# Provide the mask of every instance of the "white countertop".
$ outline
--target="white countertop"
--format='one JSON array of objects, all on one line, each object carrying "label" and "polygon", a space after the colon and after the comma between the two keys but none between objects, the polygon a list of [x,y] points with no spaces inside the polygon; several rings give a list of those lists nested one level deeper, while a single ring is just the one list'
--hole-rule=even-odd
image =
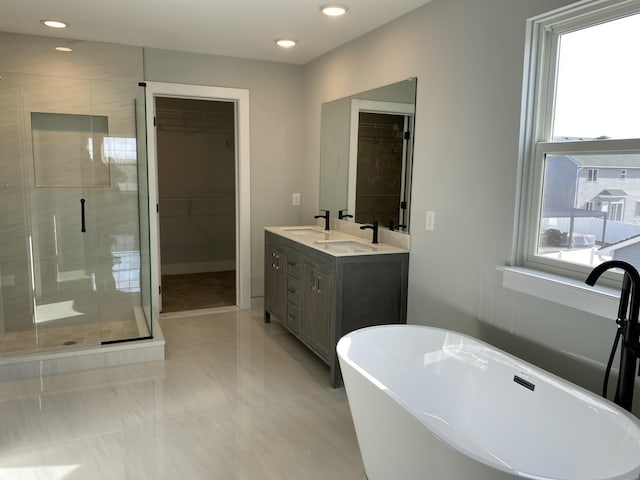
[{"label": "white countertop", "polygon": [[[303,226],[297,226],[265,227],[265,230],[296,242],[337,257],[346,256],[409,253],[409,250],[387,244],[381,243],[374,244],[369,240],[340,231],[336,230],[325,231],[316,225],[307,225]],[[372,236],[370,229],[365,231]]]}]

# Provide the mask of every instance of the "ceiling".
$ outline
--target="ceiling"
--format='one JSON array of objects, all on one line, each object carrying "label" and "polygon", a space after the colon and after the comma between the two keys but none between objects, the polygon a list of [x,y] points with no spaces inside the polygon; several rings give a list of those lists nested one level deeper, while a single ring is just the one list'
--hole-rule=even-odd
[{"label": "ceiling", "polygon": [[[87,0],[2,0],[0,31],[57,37],[64,39],[87,40],[182,51],[300,64],[304,64],[430,1],[426,0],[346,0],[339,3],[350,8],[345,16],[336,18],[327,17],[320,12],[319,7],[329,2],[321,0],[232,0],[225,2],[213,0],[111,0],[107,1]],[[39,20],[50,18],[65,21],[70,26],[63,30],[44,27]],[[286,50],[275,46],[275,39],[287,37],[297,40],[298,46]]]}]

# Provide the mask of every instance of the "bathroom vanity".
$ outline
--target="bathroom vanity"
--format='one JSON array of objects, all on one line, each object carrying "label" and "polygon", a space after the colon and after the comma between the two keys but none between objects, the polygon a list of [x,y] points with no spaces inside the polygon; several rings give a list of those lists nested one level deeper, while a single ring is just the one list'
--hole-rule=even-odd
[{"label": "bathroom vanity", "polygon": [[408,250],[385,244],[372,244],[364,239],[337,231],[324,231],[317,227],[266,227],[265,232],[265,295],[264,300],[265,322],[269,322],[273,316],[330,367],[330,383],[334,388],[343,384],[336,354],[336,344],[343,335],[363,327],[383,324],[406,323],[406,308],[408,273]]}]

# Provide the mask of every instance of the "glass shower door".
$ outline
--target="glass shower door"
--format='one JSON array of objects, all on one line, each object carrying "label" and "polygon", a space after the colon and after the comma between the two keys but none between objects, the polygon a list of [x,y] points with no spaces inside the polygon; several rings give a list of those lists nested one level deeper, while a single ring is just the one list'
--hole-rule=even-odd
[{"label": "glass shower door", "polygon": [[[104,170],[104,165],[100,159],[92,158],[91,148],[87,148],[95,139],[89,115],[83,119],[72,116],[52,114],[47,130],[41,131],[37,115],[32,113],[35,186],[30,193],[31,227],[31,247],[34,295],[34,322],[37,327],[39,348],[81,344],[100,344],[100,335],[98,285],[104,283],[104,269],[100,268],[98,260],[98,238],[95,190],[91,185],[101,181],[99,170]],[[89,129],[76,128],[71,132],[65,131],[67,122],[89,124]],[[52,175],[42,167],[46,164],[60,170],[58,175]],[[73,144],[82,145],[77,151],[70,151]]]},{"label": "glass shower door", "polygon": [[33,169],[35,185],[30,194],[35,306],[34,320],[38,329],[38,347],[86,344],[99,344],[105,341],[138,336],[131,298],[139,291],[139,282],[131,278],[139,264],[136,253],[138,211],[131,207],[130,183],[127,173],[128,161],[135,161],[135,150],[127,152],[127,143],[135,143],[135,139],[116,133],[113,123],[118,114],[95,102],[93,93],[110,90],[102,81],[100,85],[88,84],[91,114],[30,112],[33,153]]}]

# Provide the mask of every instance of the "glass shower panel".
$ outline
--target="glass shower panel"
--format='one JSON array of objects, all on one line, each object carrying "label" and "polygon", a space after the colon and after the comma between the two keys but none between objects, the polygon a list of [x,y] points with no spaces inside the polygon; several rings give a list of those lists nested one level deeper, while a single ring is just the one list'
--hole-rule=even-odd
[{"label": "glass shower panel", "polygon": [[19,75],[1,72],[0,95],[0,193],[0,354],[33,350],[37,345],[37,334],[33,320],[34,305],[32,293],[32,278],[29,259],[30,239],[28,228],[28,216],[29,208],[26,195],[27,187],[24,180],[24,166],[22,160],[26,150],[26,141],[24,135],[24,103]]},{"label": "glass shower panel", "polygon": [[138,135],[142,136],[142,143],[147,132],[139,130],[137,102],[145,89],[137,84],[101,81],[91,81],[91,101],[93,114],[106,114],[109,118],[109,131],[102,146],[102,157],[111,170],[109,188],[93,188],[98,216],[96,224],[97,236],[97,250],[96,269],[99,312],[100,338],[102,343],[113,342],[150,336],[142,305],[143,278],[151,274],[142,270],[141,251],[145,242],[141,227],[148,223],[148,208],[144,208],[140,198],[139,183],[147,181],[139,178],[140,167],[138,163],[139,146]]},{"label": "glass shower panel", "polygon": [[[148,222],[148,211],[139,197],[139,186],[147,181],[139,178],[139,168],[137,133],[146,136],[137,124],[136,101],[144,89],[137,84],[111,81],[85,80],[35,75],[16,75],[11,77],[15,86],[13,98],[5,90],[3,81],[1,102],[15,104],[13,119],[2,109],[2,141],[10,146],[2,167],[15,177],[6,183],[23,186],[12,194],[9,187],[0,191],[18,207],[6,212],[3,199],[0,215],[1,223],[12,225],[10,238],[2,240],[3,250],[14,250],[13,265],[0,256],[0,273],[2,280],[1,321],[15,330],[31,333],[31,348],[47,349],[115,342],[149,336],[149,329],[142,306],[142,279],[150,275],[148,263],[141,261],[141,249],[148,251],[148,227],[141,247],[141,233]],[[27,350],[15,343],[4,351]],[[5,285],[12,282],[19,294],[11,293]],[[23,308],[7,308],[8,301]],[[143,262],[147,272],[140,272]],[[9,281],[4,280],[8,269]]]},{"label": "glass shower panel", "polygon": [[153,333],[151,278],[150,254],[150,228],[149,224],[150,210],[148,185],[149,185],[146,125],[146,86],[141,84],[135,102],[137,153],[138,206],[139,212],[140,271],[141,303],[142,312],[150,337]]}]

